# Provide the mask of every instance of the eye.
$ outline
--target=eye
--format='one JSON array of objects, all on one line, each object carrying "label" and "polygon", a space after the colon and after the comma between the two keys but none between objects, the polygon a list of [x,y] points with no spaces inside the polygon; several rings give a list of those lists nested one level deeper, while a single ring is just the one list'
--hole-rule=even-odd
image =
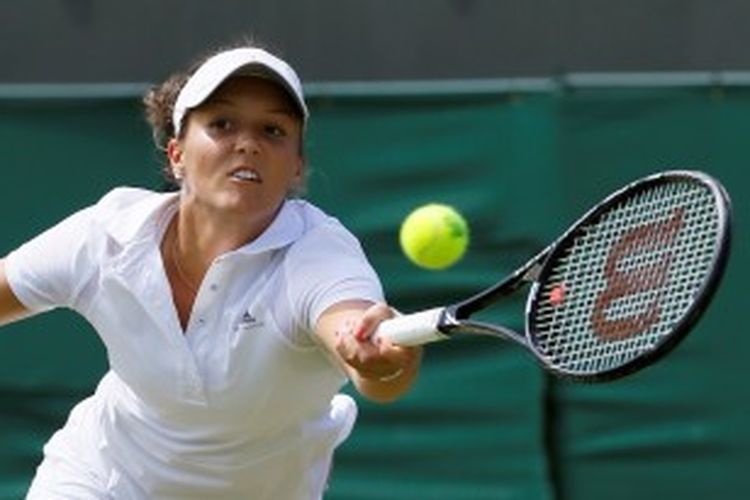
[{"label": "eye", "polygon": [[228,118],[223,117],[219,117],[214,119],[209,122],[209,126],[212,130],[221,131],[230,131],[233,127],[233,122]]},{"label": "eye", "polygon": [[270,123],[264,126],[264,130],[265,134],[271,137],[280,138],[286,136],[286,132],[283,127],[279,126],[280,125]]}]

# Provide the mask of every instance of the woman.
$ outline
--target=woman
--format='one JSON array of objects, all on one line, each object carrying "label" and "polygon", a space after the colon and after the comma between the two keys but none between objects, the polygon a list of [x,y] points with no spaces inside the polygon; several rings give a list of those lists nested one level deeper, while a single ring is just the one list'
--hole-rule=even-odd
[{"label": "woman", "polygon": [[190,76],[175,75],[144,99],[155,136],[164,138],[167,164],[180,192],[167,194],[121,187],[17,249],[0,262],[0,320],[7,322],[63,305],[77,311],[91,323],[106,345],[110,368],[91,397],[74,407],[65,426],[48,441],[28,498],[190,499],[195,498],[309,499],[322,497],[333,449],[349,434],[357,410],[351,397],[336,394],[348,377],[362,395],[376,401],[392,401],[406,392],[419,369],[420,350],[370,341],[378,323],[393,314],[383,302],[381,286],[355,238],[334,219],[308,203],[286,197],[304,181],[303,139],[308,113],[298,76],[285,62],[259,48],[247,47],[220,52],[205,61]]}]

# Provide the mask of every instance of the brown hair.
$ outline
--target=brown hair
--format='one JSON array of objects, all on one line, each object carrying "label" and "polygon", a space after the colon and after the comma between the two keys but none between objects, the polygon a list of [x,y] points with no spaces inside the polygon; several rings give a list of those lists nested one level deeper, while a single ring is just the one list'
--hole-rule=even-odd
[{"label": "brown hair", "polygon": [[[242,47],[267,49],[262,45],[250,39],[245,38],[238,42],[215,50],[198,59],[185,71],[174,73],[160,84],[149,87],[142,98],[146,120],[151,127],[153,140],[156,147],[162,155],[162,173],[170,188],[178,187],[179,183],[173,173],[165,154],[168,141],[175,136],[175,125],[172,120],[174,106],[180,91],[189,79],[192,74],[210,58],[224,51]],[[304,136],[300,145],[300,156],[304,151]],[[185,128],[184,126],[180,134],[184,134]],[[297,106],[292,107],[296,110]]]}]

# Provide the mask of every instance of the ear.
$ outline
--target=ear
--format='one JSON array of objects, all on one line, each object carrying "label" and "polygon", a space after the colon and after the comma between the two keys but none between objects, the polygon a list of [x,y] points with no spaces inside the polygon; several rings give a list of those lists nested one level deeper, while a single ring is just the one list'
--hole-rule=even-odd
[{"label": "ear", "polygon": [[294,181],[296,185],[300,185],[303,183],[305,175],[305,159],[302,155],[298,155],[294,167]]},{"label": "ear", "polygon": [[304,156],[300,155],[298,155],[297,161],[295,167],[296,169],[295,176],[301,179],[304,175],[306,163]]},{"label": "ear", "polygon": [[168,141],[166,148],[166,154],[170,164],[174,177],[178,180],[182,178],[182,172],[184,168],[183,153],[180,142],[177,139],[173,138]]}]

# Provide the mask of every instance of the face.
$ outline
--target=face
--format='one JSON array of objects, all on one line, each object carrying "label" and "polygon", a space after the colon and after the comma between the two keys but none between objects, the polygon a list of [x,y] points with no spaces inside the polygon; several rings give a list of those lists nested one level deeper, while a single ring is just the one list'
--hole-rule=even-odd
[{"label": "face", "polygon": [[236,77],[228,80],[204,103],[188,114],[183,138],[170,140],[167,151],[173,171],[182,183],[181,201],[183,206],[215,213],[223,217],[234,215],[263,223],[269,224],[288,192],[302,182],[303,159],[301,153],[302,123],[285,91],[271,81],[253,77]]}]

